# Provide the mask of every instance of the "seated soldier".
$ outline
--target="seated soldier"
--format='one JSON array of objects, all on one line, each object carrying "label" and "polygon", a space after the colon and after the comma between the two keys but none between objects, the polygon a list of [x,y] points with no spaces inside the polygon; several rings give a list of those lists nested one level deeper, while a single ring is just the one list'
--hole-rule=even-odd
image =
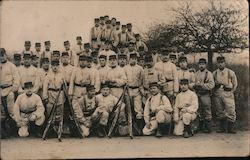
[{"label": "seated soldier", "polygon": [[[191,91],[188,87],[189,83],[188,79],[181,79],[180,82],[180,87],[181,91],[177,96],[175,101],[174,114],[174,121],[176,122],[175,125],[174,134],[177,135],[182,135],[186,138],[187,138],[193,135],[193,133],[191,127],[191,122],[195,120],[197,115],[196,113],[198,109],[198,98],[195,92]],[[183,134],[183,129],[184,129],[184,133]]]},{"label": "seated soldier", "polygon": [[171,113],[173,110],[170,102],[168,98],[160,93],[159,87],[157,82],[153,82],[151,83],[150,84],[150,91],[152,96],[147,99],[144,110],[144,114],[145,126],[143,129],[143,134],[146,135],[150,135],[154,134],[157,129],[156,136],[157,137],[161,137],[162,135],[162,129],[164,125],[171,122]]},{"label": "seated soldier", "polygon": [[94,85],[88,85],[86,88],[87,92],[88,93],[78,100],[76,104],[76,105],[72,106],[74,107],[73,109],[77,119],[78,119],[79,123],[80,123],[80,127],[82,128],[83,133],[85,137],[88,137],[90,133],[90,129],[92,124],[91,120],[91,116],[95,110],[96,108],[96,102],[95,89]]},{"label": "seated soldier", "polygon": [[44,113],[45,109],[44,107],[41,99],[37,94],[33,93],[32,92],[31,90],[33,86],[32,82],[25,82],[24,84],[24,88],[25,92],[18,96],[13,108],[14,112],[14,118],[16,122],[18,127],[19,127],[18,134],[21,137],[27,137],[29,134],[28,128],[29,126],[29,122],[35,122],[36,127],[39,133],[38,134],[39,137],[41,137],[40,135],[42,130],[42,126],[45,120],[45,116]]},{"label": "seated soldier", "polygon": [[[97,107],[93,114],[92,115],[92,121],[96,123],[96,130],[99,137],[103,137],[106,135],[106,131],[108,123],[109,117],[114,107],[118,101],[118,98],[117,98],[111,94],[110,93],[109,83],[105,83],[101,85],[101,93],[96,96],[96,99]],[[125,115],[124,111],[125,107],[125,105],[126,104],[122,103],[119,119],[118,122],[119,120],[125,118],[121,115]]]}]

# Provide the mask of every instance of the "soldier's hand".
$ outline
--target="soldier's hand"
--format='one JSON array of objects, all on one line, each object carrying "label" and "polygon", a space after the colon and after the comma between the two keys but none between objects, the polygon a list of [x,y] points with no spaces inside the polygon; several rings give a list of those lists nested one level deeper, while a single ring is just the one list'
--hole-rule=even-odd
[{"label": "soldier's hand", "polygon": [[30,121],[35,121],[37,117],[35,114],[32,114],[29,118]]},{"label": "soldier's hand", "polygon": [[150,129],[151,125],[150,123],[146,123],[146,128]]},{"label": "soldier's hand", "polygon": [[182,107],[181,112],[186,113],[187,111],[184,107],[183,109]]},{"label": "soldier's hand", "polygon": [[192,105],[188,103],[184,105],[184,107],[188,107]]}]

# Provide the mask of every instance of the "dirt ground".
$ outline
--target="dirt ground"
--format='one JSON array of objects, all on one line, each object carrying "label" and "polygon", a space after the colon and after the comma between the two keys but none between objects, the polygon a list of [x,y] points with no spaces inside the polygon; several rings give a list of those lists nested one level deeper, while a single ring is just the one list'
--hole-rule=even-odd
[{"label": "dirt ground", "polygon": [[111,158],[109,157],[118,158],[118,157],[123,158],[125,157],[130,158],[138,157],[136,158],[151,157],[199,157],[203,156],[207,157],[216,156],[245,156],[249,155],[249,134],[249,131],[239,132],[235,135],[231,134],[222,134],[212,133],[211,135],[200,133],[191,138],[186,139],[182,137],[168,136],[160,138],[152,137],[136,137],[132,140],[128,137],[99,138],[95,137],[86,139],[70,138],[65,138],[61,143],[56,139],[50,139],[43,141],[40,139],[30,137],[26,138],[14,138],[1,141],[1,159],[57,159],[61,158],[66,159],[71,158]]}]

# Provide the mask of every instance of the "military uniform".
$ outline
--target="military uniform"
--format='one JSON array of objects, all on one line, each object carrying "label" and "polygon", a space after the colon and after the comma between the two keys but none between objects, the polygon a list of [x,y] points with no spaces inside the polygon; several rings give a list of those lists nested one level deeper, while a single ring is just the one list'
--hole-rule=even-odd
[{"label": "military uniform", "polygon": [[[26,93],[22,93],[22,94],[18,96],[13,108],[14,114],[14,118],[19,128],[18,133],[20,137],[25,137],[29,135],[28,128],[29,122],[33,122],[34,121],[37,126],[42,126],[45,120],[45,116],[44,113],[45,109],[42,102],[41,98],[36,94],[33,93],[31,96],[27,96]],[[29,83],[33,84],[32,83],[32,82],[27,82]],[[27,83],[26,81],[26,84],[24,85],[27,85]]]},{"label": "military uniform", "polygon": [[48,58],[50,62],[51,60],[52,51],[50,50],[50,45],[51,45],[50,41],[46,41],[44,42],[45,46],[49,46],[48,48],[45,48],[45,52],[44,50],[40,58]]},{"label": "military uniform", "polygon": [[95,18],[95,26],[91,28],[90,36],[91,42],[91,47],[95,49],[98,49],[100,45],[101,31],[102,33],[101,27],[99,25],[99,19],[97,18]]},{"label": "military uniform", "polygon": [[140,35],[139,34],[135,34],[136,42],[135,40],[135,45],[136,51],[139,51],[139,47],[143,47],[143,50],[146,52],[148,52],[148,48],[146,44],[140,39]]},{"label": "military uniform", "polygon": [[[1,67],[0,65],[1,70],[0,75],[0,81],[1,95],[1,99],[2,101],[6,101],[7,107],[11,117],[12,116],[13,116],[14,97],[14,93],[17,92],[20,84],[20,77],[18,73],[18,71],[15,65],[7,60],[5,61],[1,61]],[[4,48],[0,48],[0,51],[1,57],[5,55],[6,57],[6,52]]]},{"label": "military uniform", "polygon": [[[183,129],[184,131],[184,132],[188,132],[188,134],[192,134],[191,126],[190,126],[192,121],[196,119],[197,115],[198,105],[198,98],[195,92],[191,91],[192,90],[187,89],[187,91],[183,91],[178,94],[177,94],[175,102],[174,110],[174,114],[173,116],[175,123],[176,121],[175,125],[174,134],[177,135],[183,135]],[[183,83],[188,85],[188,79],[182,79],[180,83],[182,84]]]},{"label": "military uniform", "polygon": [[43,96],[42,91],[43,93],[43,83],[45,80],[45,79],[49,72],[49,67],[45,69],[46,68],[43,68],[43,64],[45,63],[49,63],[49,59],[48,58],[44,58],[41,60],[42,68],[39,68],[38,70],[39,74],[40,82],[38,93],[38,94],[41,98]]},{"label": "military uniform", "polygon": [[38,59],[39,64],[38,65],[40,68],[41,64],[41,58],[42,54],[41,47],[41,43],[35,43],[35,52],[34,50],[33,55],[36,55]]},{"label": "military uniform", "polygon": [[90,74],[90,79],[91,77],[92,82],[91,84],[95,86],[96,92],[99,92],[100,88],[100,78],[99,73],[96,67],[93,67],[92,61],[92,57],[88,56],[87,59],[87,61],[91,64],[88,66]]},{"label": "military uniform", "polygon": [[[216,132],[224,132],[224,129],[225,121],[229,122],[227,128],[229,133],[235,133],[234,126],[234,124],[236,120],[235,101],[234,96],[234,92],[236,89],[238,84],[237,82],[237,78],[234,72],[234,71],[231,70],[225,67],[222,69],[218,69],[213,72],[215,83],[214,97],[213,98],[216,112],[216,116],[217,118],[220,122],[220,129]],[[225,63],[225,58],[223,57],[218,57],[217,59],[218,63]]]},{"label": "military uniform", "polygon": [[[153,95],[147,99],[144,110],[144,120],[146,124],[150,124],[148,128],[147,125],[143,128],[143,134],[146,135],[152,135],[155,131],[157,128],[161,129],[163,124],[170,123],[172,118],[171,117],[171,112],[173,111],[172,107],[168,98],[160,93]],[[154,85],[155,86],[159,85],[156,83],[158,82],[153,83],[154,82],[150,83],[151,87]]]},{"label": "military uniform", "polygon": [[[108,74],[108,70],[111,68],[106,65],[104,66],[99,66],[98,69],[100,81],[101,84],[103,84],[107,81],[108,77],[107,78]],[[105,59],[106,61],[107,57],[103,55],[102,55],[98,57],[100,58],[98,59]]]},{"label": "military uniform", "polygon": [[130,42],[131,41],[135,42],[136,38],[135,40],[135,34],[132,30],[132,25],[133,24],[129,23],[127,25],[127,31],[128,41]]},{"label": "military uniform", "polygon": [[75,55],[76,56],[73,52],[74,51],[70,49],[70,42],[68,41],[64,41],[64,45],[65,49],[62,53],[64,52],[68,52],[69,56],[69,61],[72,66],[74,66]]},{"label": "military uniform", "polygon": [[[74,59],[74,66],[77,67],[78,65],[79,57],[82,53],[84,49],[83,46],[83,44],[81,43],[77,43],[73,48],[72,50],[73,52],[74,57],[73,55]],[[81,36],[77,36],[76,39],[78,40],[82,40],[82,37]]]},{"label": "military uniform", "polygon": [[126,25],[122,25],[122,31],[118,34],[118,38],[116,42],[117,44],[126,45],[127,45],[128,41],[129,43],[129,38],[127,33],[126,30]]},{"label": "military uniform", "polygon": [[[201,130],[203,127],[203,123],[205,120],[205,127],[203,130],[203,131],[207,132],[211,132],[211,122],[212,118],[211,105],[211,100],[210,93],[214,87],[214,79],[212,73],[205,68],[204,70],[198,70],[195,74],[195,83],[194,88],[198,96],[199,102],[199,110],[200,118],[201,124],[200,122]],[[206,60],[205,59],[201,59],[200,58],[199,63],[203,63],[206,64]]]},{"label": "military uniform", "polygon": [[119,40],[119,36],[118,36],[121,31],[120,28],[120,22],[116,22],[116,26],[112,29],[112,38],[113,46],[116,47],[118,46]]},{"label": "military uniform", "polygon": [[[21,53],[22,58],[24,54],[28,54],[33,55],[33,53],[30,49],[31,45],[31,42],[29,41],[25,41],[24,45],[25,47],[25,51],[24,49]],[[27,47],[27,48],[26,49],[26,47]]]}]

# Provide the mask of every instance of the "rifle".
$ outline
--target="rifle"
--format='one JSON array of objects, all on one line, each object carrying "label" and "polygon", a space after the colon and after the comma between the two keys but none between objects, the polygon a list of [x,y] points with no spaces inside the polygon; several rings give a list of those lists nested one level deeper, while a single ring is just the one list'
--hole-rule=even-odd
[{"label": "rifle", "polygon": [[74,113],[71,101],[69,100],[69,96],[67,90],[67,86],[64,82],[63,85],[63,89],[66,99],[67,100],[68,100],[70,112],[72,116],[73,120],[75,124],[80,138],[82,139],[84,137],[83,132],[77,119]]},{"label": "rifle", "polygon": [[52,122],[54,119],[56,107],[56,105],[58,101],[62,88],[61,86],[58,94],[53,105],[51,112],[49,114],[48,121],[45,129],[43,133],[42,139],[45,140],[46,138],[47,133],[50,127]]}]

